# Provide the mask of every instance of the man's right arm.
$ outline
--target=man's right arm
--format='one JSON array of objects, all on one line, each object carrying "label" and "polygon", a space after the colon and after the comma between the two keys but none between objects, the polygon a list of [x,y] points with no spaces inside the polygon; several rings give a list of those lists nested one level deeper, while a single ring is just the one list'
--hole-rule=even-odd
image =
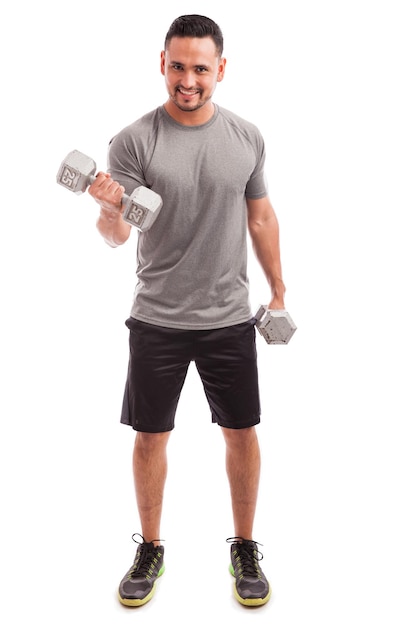
[{"label": "man's right arm", "polygon": [[123,212],[122,199],[125,189],[118,183],[112,180],[109,174],[99,172],[95,180],[90,186],[88,190],[90,194],[100,206],[100,214],[97,223],[97,229],[107,244],[112,247],[116,247],[125,243],[130,236],[131,226],[123,220]]}]

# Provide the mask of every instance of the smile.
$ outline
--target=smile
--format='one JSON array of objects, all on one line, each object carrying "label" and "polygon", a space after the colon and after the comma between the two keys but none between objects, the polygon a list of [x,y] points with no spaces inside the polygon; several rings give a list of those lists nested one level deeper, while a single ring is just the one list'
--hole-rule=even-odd
[{"label": "smile", "polygon": [[199,92],[199,90],[195,89],[185,89],[181,87],[178,87],[177,90],[179,92],[184,96],[189,97],[191,97],[198,94]]}]

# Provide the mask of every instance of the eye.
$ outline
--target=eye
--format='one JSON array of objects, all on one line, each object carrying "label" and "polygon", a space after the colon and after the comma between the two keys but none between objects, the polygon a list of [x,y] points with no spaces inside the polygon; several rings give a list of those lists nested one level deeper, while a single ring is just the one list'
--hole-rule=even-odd
[{"label": "eye", "polygon": [[172,69],[173,69],[177,71],[181,71],[183,68],[184,67],[180,64],[174,64],[172,65]]},{"label": "eye", "polygon": [[197,73],[204,73],[208,71],[206,67],[202,66],[198,66],[196,69]]}]

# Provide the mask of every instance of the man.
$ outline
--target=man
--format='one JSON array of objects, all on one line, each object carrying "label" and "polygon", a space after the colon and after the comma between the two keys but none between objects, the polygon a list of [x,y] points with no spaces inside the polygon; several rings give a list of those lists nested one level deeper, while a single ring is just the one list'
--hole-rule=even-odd
[{"label": "man", "polygon": [[248,228],[255,252],[271,288],[270,309],[284,309],[284,287],[281,270],[278,221],[269,199],[264,178],[264,144],[257,127],[211,101],[217,84],[223,80],[226,66],[221,29],[210,18],[195,15],[177,17],[169,29],[161,56],[161,73],[165,77],[168,99],[164,105],[138,119],[111,140],[109,150],[109,173],[99,173],[88,191],[101,206],[97,226],[105,241],[113,247],[126,243],[132,227],[122,219],[122,192],[130,193],[139,185],[145,185],[161,195],[164,205],[151,229],[138,235],[137,282],[131,315],[126,324],[130,330],[130,358],[121,421],[136,430],[133,458],[136,495],[142,534],[133,564],[119,585],[119,599],[124,605],[139,606],[152,599],[156,580],[164,571],[164,549],[159,538],[164,488],[167,471],[166,448],[188,366],[193,360],[201,378],[214,422],[220,426],[226,443],[226,467],[230,488],[235,536],[228,540],[231,544],[231,572],[235,577],[235,596],[242,604],[254,606],[268,602],[272,590],[258,562],[262,557],[252,536],[260,473],[260,451],[255,428],[260,418],[254,323],[248,300],[246,237]]}]

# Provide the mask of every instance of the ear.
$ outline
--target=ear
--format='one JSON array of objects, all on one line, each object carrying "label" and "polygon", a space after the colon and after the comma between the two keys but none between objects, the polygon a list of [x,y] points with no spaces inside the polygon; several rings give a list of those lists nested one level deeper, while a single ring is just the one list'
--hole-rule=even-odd
[{"label": "ear", "polygon": [[165,75],[165,51],[162,51],[161,53],[160,66],[160,70],[162,75]]},{"label": "ear", "polygon": [[221,82],[223,80],[225,72],[226,62],[226,58],[221,58],[219,63],[217,77],[217,82]]}]

